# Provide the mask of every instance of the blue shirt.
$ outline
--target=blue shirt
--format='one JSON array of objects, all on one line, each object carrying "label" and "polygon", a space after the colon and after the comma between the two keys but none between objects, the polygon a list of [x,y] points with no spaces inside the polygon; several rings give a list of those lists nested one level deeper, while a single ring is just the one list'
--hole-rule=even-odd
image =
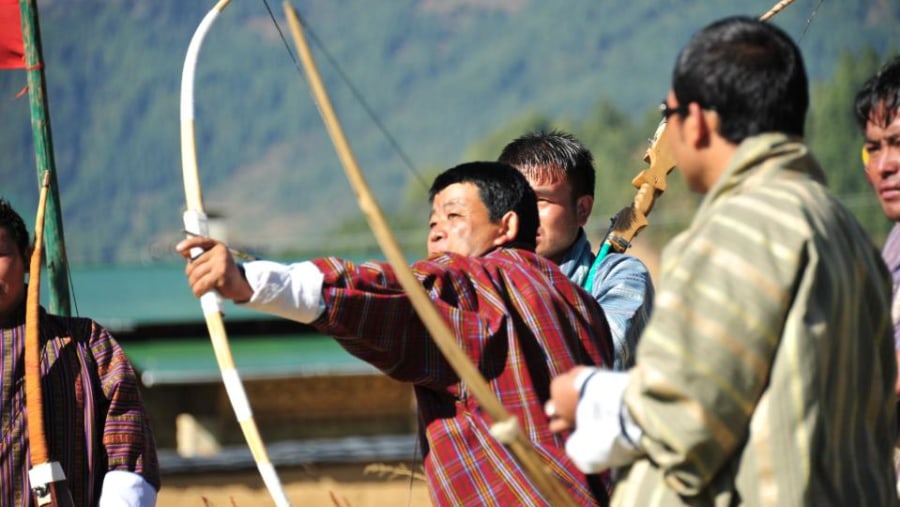
[{"label": "blue shirt", "polygon": [[[610,253],[600,264],[595,275],[593,286],[588,290],[604,311],[608,321],[614,345],[615,356],[613,366],[614,370],[625,370],[634,365],[635,350],[641,333],[649,318],[653,306],[654,289],[649,272],[644,264],[637,258],[623,254]],[[583,229],[559,265],[560,270],[573,282],[583,287],[595,257]]]}]

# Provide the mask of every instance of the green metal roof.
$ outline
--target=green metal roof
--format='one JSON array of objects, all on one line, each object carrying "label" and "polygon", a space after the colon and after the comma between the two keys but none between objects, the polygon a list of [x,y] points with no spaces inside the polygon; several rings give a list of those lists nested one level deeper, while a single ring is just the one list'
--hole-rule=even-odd
[{"label": "green metal roof", "polygon": [[[190,291],[184,272],[184,264],[166,264],[141,266],[108,266],[85,268],[72,268],[71,272],[73,291],[73,313],[90,317],[111,329],[124,328],[138,324],[170,322],[203,321],[199,302]],[[226,319],[264,319],[264,315],[226,302]],[[46,296],[47,290],[45,285],[40,292]],[[42,282],[46,282],[46,277],[42,277]]]},{"label": "green metal roof", "polygon": [[[203,317],[199,302],[189,290],[183,264],[73,268],[71,272],[73,291],[73,313],[92,318],[109,329],[119,340],[146,385],[219,381],[220,377],[209,338],[190,333],[202,333]],[[331,338],[322,334],[293,333],[277,335],[258,334],[230,337],[233,356],[240,375],[245,379],[332,374],[360,374],[376,371],[373,367],[349,354]],[[225,328],[231,323],[279,319],[225,302]],[[138,327],[162,328],[167,323],[171,336],[145,336],[138,340],[122,339]],[[47,295],[47,289],[43,286],[41,293]]]},{"label": "green metal roof", "polygon": [[[280,335],[274,336],[233,337],[230,342],[235,364],[242,379],[247,380],[271,378],[322,375],[347,375],[368,374],[378,372],[375,368],[345,351],[333,338],[323,335]],[[196,338],[135,341],[123,344],[126,353],[146,386],[170,384],[217,382],[221,379],[209,338]]]}]

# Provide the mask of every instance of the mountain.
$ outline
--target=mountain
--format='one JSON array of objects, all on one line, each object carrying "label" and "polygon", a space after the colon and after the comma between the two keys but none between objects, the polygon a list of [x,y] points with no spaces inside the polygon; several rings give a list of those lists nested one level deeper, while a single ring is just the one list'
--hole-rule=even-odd
[{"label": "mountain", "polygon": [[[619,123],[596,126],[598,138],[620,139],[625,159],[615,151],[616,185],[627,186],[628,173],[640,167],[641,138],[646,138],[649,113],[664,95],[677,49],[699,28],[718,17],[735,14],[759,15],[770,7],[769,1],[632,0],[544,2],[533,0],[397,0],[373,3],[356,0],[294,2],[311,32],[316,59],[356,155],[383,206],[408,233],[410,245],[424,244],[425,184],[435,172],[475,156],[494,157],[504,141],[497,135],[521,124],[586,125],[601,112]],[[179,145],[179,85],[184,54],[193,31],[213,1],[54,0],[41,2],[39,8],[53,137],[69,260],[76,264],[176,261],[170,247],[181,237],[183,201]],[[371,242],[367,235],[343,235],[359,229],[359,211],[317,114],[278,3],[234,0],[213,27],[201,51],[196,82],[198,156],[207,208],[226,216],[231,241],[259,252],[312,251]],[[772,20],[798,40],[815,83],[831,80],[842,55],[854,55],[868,48],[881,58],[896,50],[895,36],[900,28],[900,6],[893,0],[858,2],[798,0]],[[0,191],[26,216],[33,216],[37,193],[27,99],[14,98],[25,84],[24,71],[0,71]],[[629,135],[616,137],[627,126]]]}]

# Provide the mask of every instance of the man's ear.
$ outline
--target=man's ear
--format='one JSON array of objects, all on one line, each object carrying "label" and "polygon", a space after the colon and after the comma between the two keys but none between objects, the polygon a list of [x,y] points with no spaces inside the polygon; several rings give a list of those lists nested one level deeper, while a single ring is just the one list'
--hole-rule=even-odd
[{"label": "man's ear", "polygon": [[576,215],[579,226],[584,226],[590,215],[594,201],[594,197],[590,195],[582,195],[576,199],[575,205]]},{"label": "man's ear", "polygon": [[493,243],[494,246],[500,246],[511,243],[516,240],[519,230],[519,219],[518,214],[514,211],[507,211],[501,218],[498,224],[498,230]]},{"label": "man's ear", "polygon": [[696,102],[689,104],[689,116],[688,121],[690,125],[689,129],[689,133],[693,136],[691,140],[694,146],[698,148],[706,147],[711,144],[713,136],[717,135],[720,124],[720,118],[717,112],[712,110],[703,110]]},{"label": "man's ear", "polygon": [[682,131],[690,147],[696,148],[702,146],[704,137],[706,134],[706,128],[699,105],[695,103],[689,103],[686,114],[681,118]]}]

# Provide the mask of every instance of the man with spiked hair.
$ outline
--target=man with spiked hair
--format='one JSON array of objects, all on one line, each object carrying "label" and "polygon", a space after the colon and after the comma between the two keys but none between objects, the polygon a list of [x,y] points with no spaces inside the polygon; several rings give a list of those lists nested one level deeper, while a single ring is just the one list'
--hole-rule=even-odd
[{"label": "man with spiked hair", "polygon": [[[882,249],[882,256],[892,276],[893,286],[891,314],[894,330],[894,352],[900,365],[900,54],[887,63],[866,81],[855,97],[854,110],[857,122],[864,136],[863,159],[866,178],[878,198],[885,216],[894,223]],[[895,468],[898,479],[897,484],[900,494],[900,441],[895,446]],[[900,377],[893,388],[900,397]]]},{"label": "man with spiked hair", "polygon": [[527,179],[537,195],[540,223],[538,230],[536,253],[553,261],[568,278],[589,292],[603,309],[609,324],[615,348],[614,369],[623,370],[632,366],[638,339],[651,313],[654,293],[651,277],[645,265],[636,258],[626,254],[610,253],[598,263],[593,277],[588,276],[596,259],[584,229],[594,204],[595,174],[592,153],[571,134],[559,131],[528,133],[509,143],[502,151],[499,161],[516,167]]},{"label": "man with spiked hair", "polygon": [[[893,297],[892,318],[894,325],[894,345],[900,363],[900,298],[897,293],[900,288],[900,56],[896,56],[867,81],[856,95],[854,109],[857,122],[864,136],[863,158],[866,178],[872,187],[882,207],[885,216],[895,224],[884,245],[882,255],[893,276]],[[900,395],[900,379],[894,388]]]}]

